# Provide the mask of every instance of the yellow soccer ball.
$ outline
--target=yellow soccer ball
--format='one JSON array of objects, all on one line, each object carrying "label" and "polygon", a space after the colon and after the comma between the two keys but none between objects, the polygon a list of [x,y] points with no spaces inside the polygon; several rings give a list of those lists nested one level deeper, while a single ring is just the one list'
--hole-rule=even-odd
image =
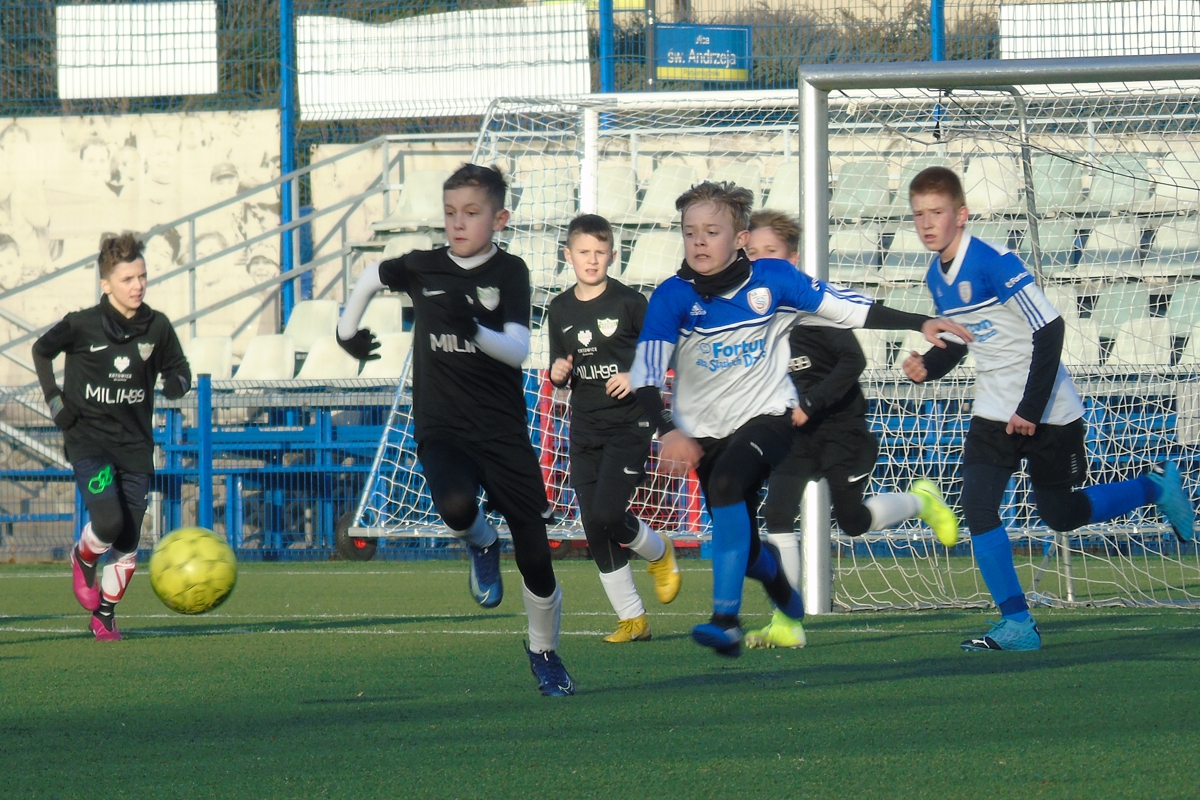
[{"label": "yellow soccer ball", "polygon": [[160,540],[152,552],[149,563],[150,582],[156,594],[168,608],[183,614],[201,614],[218,606],[227,599],[236,584],[237,574],[237,562],[233,551],[223,539],[207,529],[195,527],[176,530]]}]

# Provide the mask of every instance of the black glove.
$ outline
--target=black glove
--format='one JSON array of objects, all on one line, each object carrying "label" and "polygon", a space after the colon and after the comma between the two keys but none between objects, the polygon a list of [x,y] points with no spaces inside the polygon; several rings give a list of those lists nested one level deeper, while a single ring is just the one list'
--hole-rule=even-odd
[{"label": "black glove", "polygon": [[380,354],[374,352],[381,346],[369,329],[359,329],[350,339],[343,339],[340,335],[336,336],[338,344],[351,356],[361,361],[369,361],[381,359]]},{"label": "black glove", "polygon": [[75,425],[78,419],[78,413],[69,406],[65,404],[62,393],[51,396],[47,401],[55,424],[60,430],[66,431]]},{"label": "black glove", "polygon": [[458,291],[450,290],[443,294],[424,297],[427,301],[441,310],[443,325],[461,339],[468,340],[473,339],[478,329],[474,308],[465,295]]},{"label": "black glove", "polygon": [[174,400],[182,398],[190,388],[190,375],[187,371],[163,376],[163,394],[166,399],[170,400]]}]

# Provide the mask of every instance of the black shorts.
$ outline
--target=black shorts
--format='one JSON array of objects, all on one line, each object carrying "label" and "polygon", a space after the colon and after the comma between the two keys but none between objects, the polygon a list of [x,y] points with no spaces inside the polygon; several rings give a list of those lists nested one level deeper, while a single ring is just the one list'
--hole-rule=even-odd
[{"label": "black shorts", "polygon": [[1006,433],[1007,423],[972,416],[964,447],[963,464],[983,464],[1004,468],[1012,472],[1019,470],[1021,459],[1027,460],[1027,469],[1032,485],[1037,488],[1056,489],[1069,488],[1084,481],[1087,475],[1087,461],[1085,441],[1086,428],[1082,418],[1062,425],[1038,424],[1033,436]]},{"label": "black shorts", "polygon": [[826,420],[810,432],[801,427],[795,430],[791,449],[786,458],[772,471],[772,482],[777,475],[790,476],[808,482],[826,478],[832,486],[845,485],[862,482],[873,473],[879,453],[878,441],[862,417],[855,417],[844,421]]},{"label": "black shorts", "polygon": [[441,436],[418,443],[417,454],[428,483],[436,483],[440,486],[453,486],[467,479],[487,491],[487,507],[503,515],[511,528],[520,527],[523,522],[539,521],[543,524],[552,516],[540,464],[528,436],[522,435],[469,442]]},{"label": "black shorts", "polygon": [[81,457],[72,463],[74,479],[89,515],[94,516],[103,512],[97,506],[101,503],[115,501],[119,504],[124,521],[122,531],[111,544],[120,553],[136,552],[140,539],[142,520],[148,504],[148,496],[153,474],[127,471],[115,467],[111,460],[92,457]]},{"label": "black shorts", "polygon": [[650,452],[653,430],[649,428],[631,428],[625,431],[614,432],[602,443],[570,441],[570,462],[569,466],[571,483],[574,487],[596,483],[602,473],[620,474],[635,487],[641,484],[646,476],[645,466]]}]

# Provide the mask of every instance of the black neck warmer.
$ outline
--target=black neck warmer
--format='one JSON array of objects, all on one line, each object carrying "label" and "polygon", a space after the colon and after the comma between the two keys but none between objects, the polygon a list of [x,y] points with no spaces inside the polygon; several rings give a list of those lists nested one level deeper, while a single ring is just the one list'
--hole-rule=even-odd
[{"label": "black neck warmer", "polygon": [[134,316],[130,318],[125,317],[113,307],[107,294],[101,297],[100,305],[102,314],[102,322],[106,335],[112,340],[117,343],[125,342],[137,336],[145,334],[149,327],[153,313],[150,307],[143,303],[135,312]]},{"label": "black neck warmer", "polygon": [[736,258],[729,266],[717,273],[709,275],[701,275],[691,268],[685,261],[677,273],[678,277],[691,283],[705,302],[709,302],[711,297],[725,294],[741,285],[750,277],[751,263],[743,250],[739,250]]}]

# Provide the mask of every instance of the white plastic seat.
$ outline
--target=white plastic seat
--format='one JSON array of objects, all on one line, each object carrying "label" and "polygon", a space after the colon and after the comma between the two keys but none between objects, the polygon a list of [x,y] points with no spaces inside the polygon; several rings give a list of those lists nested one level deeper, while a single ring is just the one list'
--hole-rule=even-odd
[{"label": "white plastic seat", "polygon": [[1036,227],[1041,256],[1041,273],[1048,277],[1070,277],[1074,270],[1078,235],[1075,221],[1071,219],[1043,220],[1032,223],[1024,233],[1018,251],[1028,268],[1032,271],[1035,266],[1032,262],[1032,229]]},{"label": "white plastic seat", "polygon": [[889,169],[887,161],[882,159],[870,159],[845,163],[838,171],[830,204],[830,216],[834,218],[849,219],[875,218],[888,215],[891,204],[891,197],[889,185]]},{"label": "white plastic seat", "polygon": [[229,380],[232,376],[233,361],[232,336],[198,336],[190,339],[183,347],[192,375],[209,374],[214,381]]},{"label": "white plastic seat", "polygon": [[988,156],[974,156],[968,163],[963,182],[967,206],[972,214],[991,216],[1017,213],[1022,210],[1020,203],[1020,190],[1022,185],[1015,159],[1010,156]]},{"label": "white plastic seat", "polygon": [[1035,203],[1038,214],[1044,215],[1074,212],[1083,204],[1083,166],[1077,161],[1048,154],[1037,154],[1032,156],[1031,163]]},{"label": "white plastic seat", "polygon": [[403,299],[400,295],[379,293],[370,300],[358,327],[370,329],[376,335],[390,334],[402,330],[402,317]]},{"label": "white plastic seat", "polygon": [[762,182],[761,165],[753,161],[728,161],[719,164],[710,169],[707,180],[714,182],[729,182],[751,190],[754,194],[755,208],[762,208],[764,197],[762,189]]},{"label": "white plastic seat", "polygon": [[907,312],[924,314],[928,316],[936,316],[936,311],[934,303],[928,289],[924,286],[915,286],[913,287],[901,287],[890,290],[883,299],[885,305]]},{"label": "white plastic seat", "polygon": [[240,365],[232,379],[239,381],[269,381],[290,380],[294,374],[295,350],[291,337],[285,334],[260,335],[250,340]]},{"label": "white plastic seat", "polygon": [[1176,286],[1170,298],[1166,317],[1171,324],[1171,331],[1174,336],[1188,336],[1195,325],[1200,324],[1200,282],[1194,281],[1186,281]]},{"label": "white plastic seat", "polygon": [[291,337],[296,352],[304,353],[309,351],[318,340],[330,336],[335,332],[339,316],[338,303],[333,300],[302,300],[294,306],[283,333]]},{"label": "white plastic seat", "polygon": [[799,163],[794,161],[781,164],[775,172],[769,195],[763,205],[772,209],[795,215],[800,213],[800,180]]},{"label": "white plastic seat", "polygon": [[866,225],[841,228],[831,228],[828,248],[829,258],[829,281],[839,283],[870,283],[879,281],[881,230],[875,223]]},{"label": "white plastic seat", "polygon": [[1135,283],[1114,283],[1104,287],[1098,297],[1091,318],[1101,336],[1113,338],[1122,324],[1129,320],[1149,318],[1149,292],[1146,286]]},{"label": "white plastic seat", "polygon": [[1137,210],[1150,199],[1151,179],[1148,170],[1146,157],[1140,154],[1123,153],[1101,155],[1093,169],[1091,185],[1086,204],[1091,210],[1099,212],[1115,212]]},{"label": "white plastic seat", "polygon": [[1128,218],[1110,220],[1101,220],[1097,222],[1084,243],[1080,259],[1074,273],[1076,277],[1087,279],[1104,279],[1113,280],[1123,278],[1141,277],[1140,252],[1142,233],[1141,226]]},{"label": "white plastic seat", "polygon": [[378,336],[380,347],[376,352],[380,355],[379,359],[366,361],[358,378],[391,382],[400,379],[405,359],[413,346],[413,334],[409,332],[393,332]]},{"label": "white plastic seat", "polygon": [[653,288],[676,272],[681,266],[684,256],[684,248],[681,236],[678,231],[651,231],[640,234],[634,244],[631,255],[620,278],[621,282],[629,286]]},{"label": "white plastic seat", "polygon": [[537,288],[558,287],[559,245],[556,232],[517,232],[513,237],[507,248],[508,252],[523,259],[529,269],[531,286]]},{"label": "white plastic seat", "polygon": [[1170,218],[1164,221],[1156,231],[1142,269],[1143,275],[1149,278],[1167,278],[1192,276],[1200,273],[1200,216]]},{"label": "white plastic seat", "polygon": [[1186,157],[1172,156],[1161,159],[1158,170],[1152,173],[1155,181],[1154,204],[1154,212],[1184,211],[1193,210],[1200,206],[1200,160],[1192,153]]},{"label": "white plastic seat", "polygon": [[444,227],[444,207],[442,186],[451,174],[444,170],[413,170],[407,172],[404,177],[403,188],[396,208],[388,218],[372,224],[375,230],[399,230],[424,227],[439,228]]},{"label": "white plastic seat", "polygon": [[1095,323],[1089,319],[1067,320],[1061,359],[1063,364],[1067,366],[1084,367],[1093,367],[1098,365],[1100,361],[1100,352],[1099,335]]},{"label": "white plastic seat", "polygon": [[597,202],[597,213],[615,224],[624,222],[634,217],[637,206],[637,193],[638,185],[635,171],[629,162],[601,162],[598,169],[597,182],[598,191]]},{"label": "white plastic seat", "polygon": [[391,235],[387,240],[380,259],[385,260],[399,257],[416,250],[431,250],[434,246],[432,237],[427,234],[417,233]]},{"label": "white plastic seat", "polygon": [[1163,318],[1129,319],[1118,328],[1112,350],[1107,365],[1136,367],[1151,366],[1170,366],[1172,350],[1170,322]]},{"label": "white plastic seat", "polygon": [[933,257],[911,225],[905,225],[897,231],[883,259],[880,274],[883,280],[894,283],[907,282],[919,282],[924,280]]},{"label": "white plastic seat", "polygon": [[967,227],[967,231],[973,238],[977,238],[1001,248],[1009,248],[1011,235],[1012,223],[1005,221],[998,222],[972,222]]},{"label": "white plastic seat", "polygon": [[1188,366],[1200,364],[1200,324],[1199,324],[1190,329],[1188,339],[1182,351],[1179,364]]},{"label": "white plastic seat", "polygon": [[316,340],[295,379],[299,381],[334,380],[343,380],[357,378],[359,369],[359,361],[344,351],[332,335]]},{"label": "white plastic seat", "polygon": [[676,199],[698,182],[697,169],[687,164],[665,163],[660,165],[651,175],[645,194],[638,208],[637,217],[639,223],[670,224],[678,215],[675,205]]},{"label": "white plastic seat", "polygon": [[1043,291],[1047,299],[1054,307],[1068,325],[1078,318],[1078,306],[1076,293],[1074,287],[1067,285],[1051,285],[1043,287]]},{"label": "white plastic seat", "polygon": [[540,223],[565,224],[576,214],[577,204],[575,192],[579,182],[577,167],[550,169],[536,169],[529,171],[523,179],[520,199],[512,216],[515,224],[536,224]]}]

